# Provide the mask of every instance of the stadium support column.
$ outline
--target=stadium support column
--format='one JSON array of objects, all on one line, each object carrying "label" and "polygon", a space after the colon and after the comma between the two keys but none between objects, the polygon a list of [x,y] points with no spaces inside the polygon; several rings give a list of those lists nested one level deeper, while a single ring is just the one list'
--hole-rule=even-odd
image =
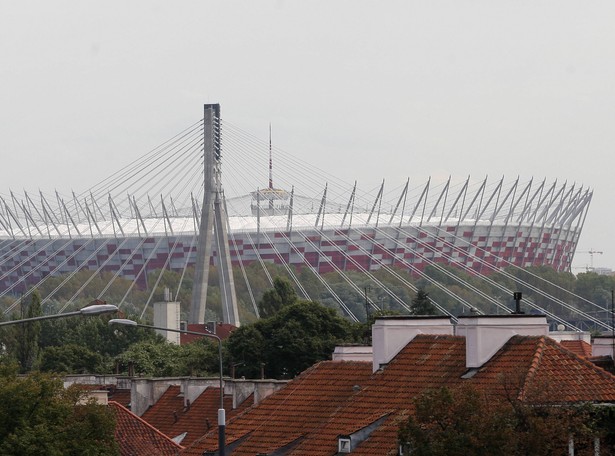
[{"label": "stadium support column", "polygon": [[204,192],[199,232],[199,241],[197,247],[197,255],[190,316],[189,323],[204,323],[210,263],[213,249],[213,242],[216,242],[221,295],[222,317],[223,322],[240,326],[228,241],[227,220],[221,178],[220,104],[209,104],[204,106]]}]

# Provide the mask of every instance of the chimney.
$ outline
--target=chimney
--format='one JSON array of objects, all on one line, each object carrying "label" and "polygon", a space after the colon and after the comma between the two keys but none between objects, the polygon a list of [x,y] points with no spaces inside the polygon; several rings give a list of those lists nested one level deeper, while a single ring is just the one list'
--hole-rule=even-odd
[{"label": "chimney", "polygon": [[[163,301],[154,303],[154,326],[179,330],[180,328],[180,302]],[[176,332],[157,330],[155,331],[163,336],[168,342],[180,345],[180,334]],[[168,298],[168,292],[165,292],[165,298]]]},{"label": "chimney", "polygon": [[598,336],[594,336],[592,342],[592,356],[594,357],[609,356],[613,359],[615,359],[615,336],[612,334],[604,333]]},{"label": "chimney", "polygon": [[388,364],[399,352],[404,347],[415,337],[420,334],[445,335],[453,335],[453,326],[449,316],[386,316],[377,318],[372,328],[373,370],[374,372],[384,365]]},{"label": "chimney", "polygon": [[333,353],[332,358],[333,361],[367,361],[372,362],[373,360],[372,346],[365,346],[361,345],[347,344],[348,345],[336,346]]},{"label": "chimney", "polygon": [[514,335],[535,336],[547,336],[549,327],[545,315],[508,314],[510,315],[485,315],[459,316],[456,331],[457,335],[464,336],[466,340],[466,367],[471,368],[479,368],[486,362]]},{"label": "chimney", "polygon": [[565,326],[560,323],[557,327],[556,331],[550,331],[548,336],[559,343],[563,341],[582,341],[590,345],[591,345],[591,333],[586,331],[576,331],[566,330]]}]

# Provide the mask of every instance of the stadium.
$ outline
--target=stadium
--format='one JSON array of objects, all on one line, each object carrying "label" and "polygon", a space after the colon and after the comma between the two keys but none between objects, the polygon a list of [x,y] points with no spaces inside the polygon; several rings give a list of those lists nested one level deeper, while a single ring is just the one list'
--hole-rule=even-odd
[{"label": "stadium", "polygon": [[[253,136],[215,116],[213,147],[216,165],[209,173],[220,186],[214,189],[224,210],[223,224],[228,233],[228,257],[234,269],[243,271],[249,265],[277,264],[285,268],[303,292],[296,270],[305,268],[321,281],[324,273],[362,272],[379,287],[383,287],[372,273],[379,270],[395,274],[402,269],[419,276],[428,268],[455,267],[484,277],[508,267],[549,266],[560,272],[569,270],[592,196],[592,190],[579,185],[530,179],[448,179],[440,182],[430,179],[420,183],[403,182],[391,188],[384,180],[369,190],[336,179],[334,170],[321,170]],[[182,273],[196,264],[204,201],[211,188],[204,151],[208,146],[207,126],[203,119],[94,186],[77,194],[13,192],[0,196],[0,296],[22,297],[49,278],[74,274],[86,270],[130,280],[139,288],[148,288],[148,276],[155,271],[171,270]],[[220,238],[214,239],[208,265],[220,263]],[[352,285],[360,293],[361,285]]]}]

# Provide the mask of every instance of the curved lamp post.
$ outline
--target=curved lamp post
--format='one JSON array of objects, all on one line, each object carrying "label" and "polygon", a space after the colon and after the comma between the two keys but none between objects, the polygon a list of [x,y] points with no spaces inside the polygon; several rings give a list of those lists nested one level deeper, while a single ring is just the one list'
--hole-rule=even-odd
[{"label": "curved lamp post", "polygon": [[88,306],[76,311],[57,314],[47,315],[15,320],[0,322],[0,326],[20,324],[38,321],[69,317],[82,315],[83,316],[92,316],[110,313],[114,313],[118,311],[118,307],[111,304],[97,304]]},{"label": "curved lamp post", "polygon": [[222,340],[216,335],[211,333],[199,332],[161,327],[149,325],[141,324],[129,319],[112,319],[107,323],[110,325],[121,325],[146,328],[165,331],[188,334],[197,335],[216,339],[218,343],[219,365],[219,378],[220,400],[220,405],[218,411],[218,434],[219,456],[225,456],[225,412],[223,400],[224,396],[223,381]]}]

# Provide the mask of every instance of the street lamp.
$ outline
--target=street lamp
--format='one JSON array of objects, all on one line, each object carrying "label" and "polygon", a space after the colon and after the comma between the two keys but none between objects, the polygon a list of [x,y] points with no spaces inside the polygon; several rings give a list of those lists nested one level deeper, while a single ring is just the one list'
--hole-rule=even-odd
[{"label": "street lamp", "polygon": [[93,305],[87,306],[79,310],[65,313],[46,315],[22,319],[0,322],[0,326],[4,326],[18,324],[33,322],[37,321],[55,319],[81,315],[86,316],[92,316],[110,313],[114,313],[118,311],[118,307],[111,304],[97,304]]},{"label": "street lamp", "polygon": [[225,411],[224,407],[223,374],[222,341],[217,335],[211,333],[199,332],[161,327],[149,325],[141,324],[129,319],[112,319],[107,323],[110,325],[121,325],[146,328],[165,331],[180,333],[197,335],[216,339],[218,343],[219,365],[219,378],[220,400],[220,405],[218,411],[218,436],[219,456],[225,456]]}]

